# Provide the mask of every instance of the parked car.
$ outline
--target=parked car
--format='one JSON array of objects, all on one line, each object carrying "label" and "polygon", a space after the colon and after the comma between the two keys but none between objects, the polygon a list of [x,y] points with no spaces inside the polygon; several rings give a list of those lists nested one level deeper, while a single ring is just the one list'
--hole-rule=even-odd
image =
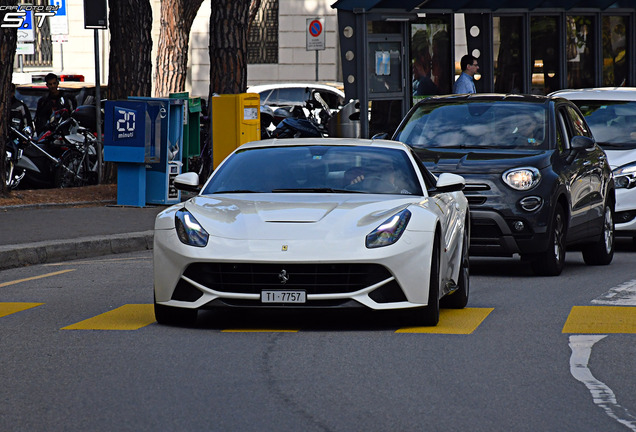
[{"label": "parked car", "polygon": [[336,87],[330,85],[314,83],[280,83],[278,84],[272,84],[256,85],[248,87],[247,92],[259,94],[261,105],[266,105],[274,109],[287,106],[304,106],[307,101],[311,99],[312,91],[318,91],[331,110],[336,111],[345,104],[345,97],[344,92]]},{"label": "parked car", "polygon": [[535,273],[543,275],[559,275],[563,269],[566,248],[581,249],[587,265],[602,265],[611,263],[614,252],[614,215],[615,201],[614,180],[605,152],[595,142],[583,116],[575,104],[563,98],[525,95],[474,94],[432,97],[421,101],[411,109],[394,134],[393,139],[408,144],[433,173],[450,172],[463,176],[467,182],[465,190],[471,209],[471,254],[477,256],[511,256],[518,254],[530,262]]},{"label": "parked car", "polygon": [[[373,310],[400,310],[414,324],[437,325],[440,307],[463,308],[467,304],[469,292],[468,241],[469,214],[467,202],[461,190],[465,182],[460,176],[444,173],[437,178],[431,175],[407,146],[396,142],[347,139],[304,138],[260,141],[245,144],[232,153],[213,173],[197,196],[163,211],[156,217],[153,255],[155,312],[158,323],[193,323],[200,308],[365,308]],[[197,173],[189,172],[176,177],[174,186],[182,190],[198,190],[199,180]]]},{"label": "parked car", "polygon": [[616,191],[616,203],[615,224],[617,236],[630,236],[633,240],[633,245],[636,246],[636,88],[617,87],[615,88],[596,88],[558,91],[553,94],[565,98],[574,102],[582,112],[597,142],[605,151],[614,174]]}]

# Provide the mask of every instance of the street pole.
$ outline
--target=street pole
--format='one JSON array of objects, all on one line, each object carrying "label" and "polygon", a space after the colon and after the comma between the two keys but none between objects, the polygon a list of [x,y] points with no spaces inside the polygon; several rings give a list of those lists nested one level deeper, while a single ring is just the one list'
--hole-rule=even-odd
[{"label": "street pole", "polygon": [[101,118],[101,96],[100,92],[101,88],[100,78],[99,55],[99,36],[98,29],[94,29],[94,43],[95,65],[95,104],[96,116],[97,150],[98,172],[97,170],[98,184],[101,184],[102,178],[102,148],[103,150],[102,141]]}]

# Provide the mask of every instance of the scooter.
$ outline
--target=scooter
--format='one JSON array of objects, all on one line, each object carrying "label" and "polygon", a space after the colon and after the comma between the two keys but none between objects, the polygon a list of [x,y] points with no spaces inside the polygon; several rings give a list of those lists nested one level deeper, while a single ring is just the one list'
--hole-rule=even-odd
[{"label": "scooter", "polygon": [[[36,141],[32,138],[30,128],[19,131],[11,125],[10,130],[10,146],[5,154],[7,163],[7,187],[16,188],[21,182],[26,188],[70,187],[97,183],[96,164],[96,153],[92,144],[95,139],[91,132],[76,125],[68,126],[64,125],[59,129],[49,130]],[[70,119],[71,124],[75,120]]]},{"label": "scooter", "polygon": [[[318,92],[314,92],[311,97],[306,103],[302,110],[293,109],[289,112],[297,114],[293,117],[283,118],[272,133],[273,138],[323,137],[328,137],[328,124],[332,116],[329,107]],[[317,109],[320,121],[317,119],[315,113]]]}]

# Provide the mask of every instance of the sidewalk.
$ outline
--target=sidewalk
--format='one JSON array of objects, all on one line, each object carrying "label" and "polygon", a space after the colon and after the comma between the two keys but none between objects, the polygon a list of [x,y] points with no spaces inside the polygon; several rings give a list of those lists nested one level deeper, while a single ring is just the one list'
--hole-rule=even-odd
[{"label": "sidewalk", "polygon": [[153,232],[155,216],[168,206],[149,206],[145,208],[117,206],[115,202],[80,203],[89,206],[77,207],[75,202],[61,205],[6,206],[0,208],[0,270],[21,266],[54,262],[153,249]]}]

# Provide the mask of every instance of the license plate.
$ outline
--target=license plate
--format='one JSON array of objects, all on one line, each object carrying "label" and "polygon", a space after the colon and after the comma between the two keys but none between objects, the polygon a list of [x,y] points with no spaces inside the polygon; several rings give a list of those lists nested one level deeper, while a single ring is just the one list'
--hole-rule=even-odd
[{"label": "license plate", "polygon": [[261,292],[261,299],[262,303],[306,303],[306,295],[305,291],[277,290],[265,290]]}]

